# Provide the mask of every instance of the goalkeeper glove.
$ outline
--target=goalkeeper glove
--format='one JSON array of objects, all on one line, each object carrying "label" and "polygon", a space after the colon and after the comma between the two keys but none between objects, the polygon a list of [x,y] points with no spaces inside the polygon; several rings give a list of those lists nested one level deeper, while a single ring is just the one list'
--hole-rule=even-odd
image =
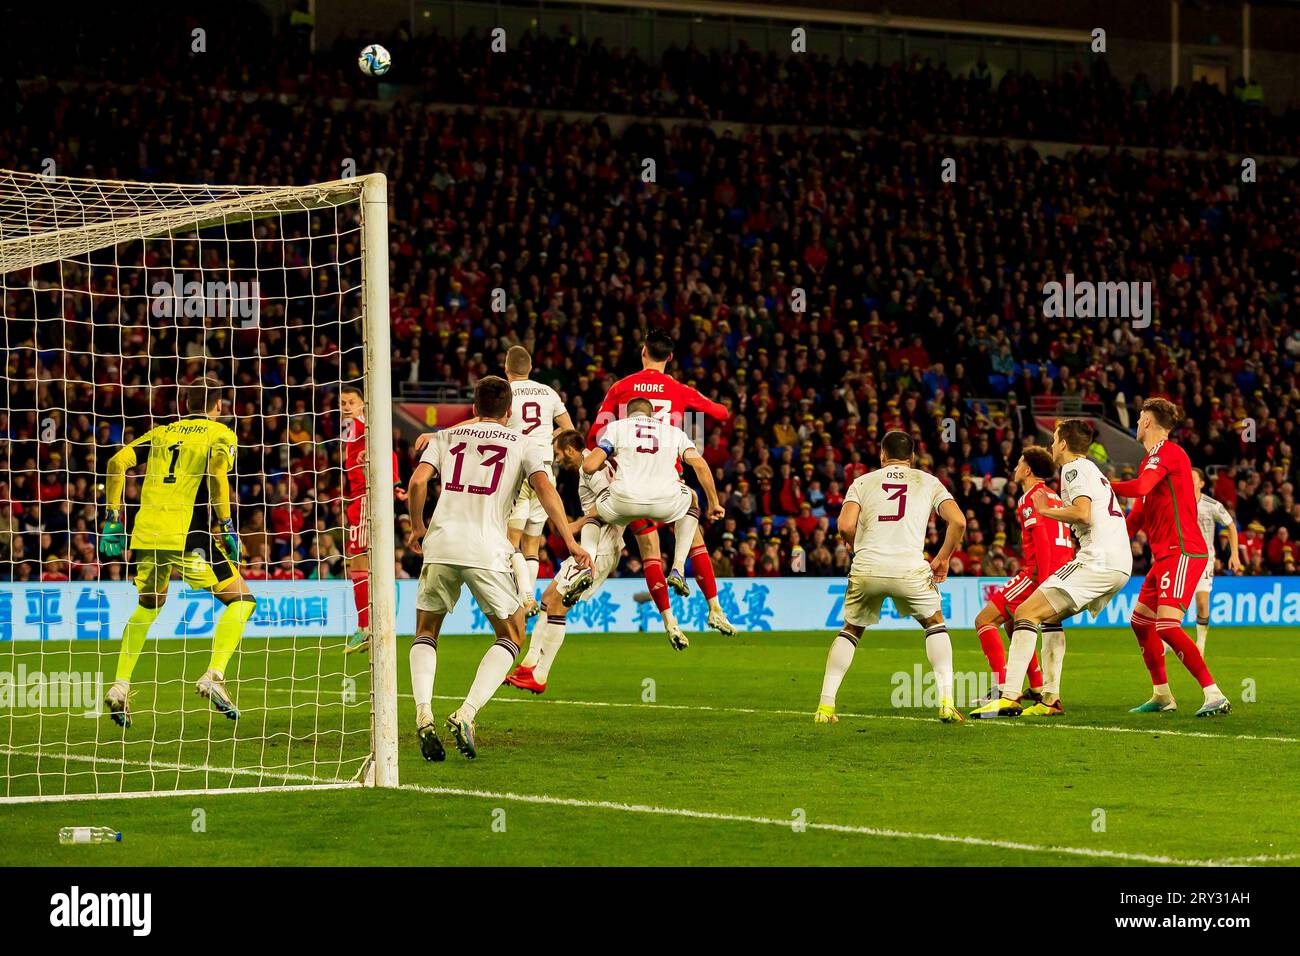
[{"label": "goalkeeper glove", "polygon": [[228,558],[237,565],[240,561],[240,547],[239,538],[233,529],[233,519],[226,519],[217,523],[216,529]]},{"label": "goalkeeper glove", "polygon": [[121,520],[120,512],[116,509],[108,509],[106,516],[106,520],[102,529],[99,542],[99,552],[106,557],[120,557],[124,552],[126,544],[125,528]]}]

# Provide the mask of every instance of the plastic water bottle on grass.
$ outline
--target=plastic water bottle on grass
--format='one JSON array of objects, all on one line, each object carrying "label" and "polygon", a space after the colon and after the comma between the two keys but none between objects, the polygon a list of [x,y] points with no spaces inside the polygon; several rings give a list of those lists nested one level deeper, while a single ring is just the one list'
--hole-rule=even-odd
[{"label": "plastic water bottle on grass", "polygon": [[59,832],[59,842],[63,845],[122,842],[122,834],[111,827],[64,827]]}]

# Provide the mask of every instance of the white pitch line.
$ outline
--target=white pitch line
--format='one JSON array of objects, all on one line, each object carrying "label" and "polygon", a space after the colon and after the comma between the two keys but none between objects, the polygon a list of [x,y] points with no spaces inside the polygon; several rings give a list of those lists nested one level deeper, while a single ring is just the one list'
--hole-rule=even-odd
[{"label": "white pitch line", "polygon": [[[1169,730],[1162,727],[1124,727],[1061,723],[1056,717],[1042,720],[1009,719],[978,721],[983,724],[1081,731],[1175,736],[1203,739],[1226,740],[1245,740],[1261,742],[1300,743],[1300,738],[1293,737],[1240,734],[1236,735],[1174,730]],[[695,711],[752,715],[791,716],[811,719],[811,712],[802,710],[746,708],[725,706],[594,701],[566,699],[493,696],[492,702],[532,705],[558,705],[619,708],[644,710]],[[936,718],[894,714],[872,714],[845,712],[836,714],[841,718],[919,722],[929,724],[936,723]],[[434,695],[434,699],[461,701],[462,697],[450,695]]]},{"label": "white pitch line", "polygon": [[[1300,858],[1300,853],[1214,859],[1187,859],[1165,855],[1132,853],[1091,848],[1036,844],[960,835],[899,830],[866,826],[806,821],[802,824],[806,829],[888,839],[916,840],[1119,861],[1190,867],[1246,866],[1255,863],[1280,862]],[[455,796],[584,809],[592,809],[719,822],[741,823],[794,829],[794,820],[642,804],[450,787],[402,784],[396,790],[442,796]],[[0,803],[54,802],[63,799],[94,799],[105,800],[218,795],[334,789],[359,789],[359,784],[286,772],[272,776],[314,783],[308,786],[234,788],[138,793],[3,798]],[[232,774],[268,776],[263,770],[212,768],[206,766],[101,758],[91,755],[45,754],[50,757],[138,766],[142,768],[193,771],[216,769]],[[13,752],[13,748],[0,746],[0,752]]]}]

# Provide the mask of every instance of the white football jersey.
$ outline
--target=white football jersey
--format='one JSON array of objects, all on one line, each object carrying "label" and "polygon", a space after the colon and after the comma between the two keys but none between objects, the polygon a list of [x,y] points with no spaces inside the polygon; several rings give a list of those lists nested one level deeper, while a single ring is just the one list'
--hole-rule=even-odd
[{"label": "white football jersey", "polygon": [[423,543],[424,562],[510,572],[513,548],[508,539],[507,522],[521,484],[533,474],[547,470],[539,448],[520,433],[496,422],[473,422],[451,427],[435,434],[419,460],[433,466],[441,478],[441,491]]},{"label": "white football jersey", "polygon": [[953,497],[936,477],[913,467],[890,465],[858,477],[850,486],[844,501],[857,503],[861,509],[855,532],[852,573],[899,577],[929,566],[923,551],[930,517],[944,501]]},{"label": "white football jersey", "polygon": [[1197,516],[1198,524],[1211,553],[1213,552],[1217,536],[1216,527],[1230,527],[1234,522],[1231,514],[1223,504],[1203,493],[1199,498],[1197,506],[1198,512]]},{"label": "white football jersey", "polygon": [[1061,469],[1060,496],[1065,505],[1069,506],[1076,498],[1087,497],[1091,502],[1090,524],[1072,524],[1071,528],[1080,546],[1074,560],[1083,566],[1095,569],[1116,571],[1126,574],[1132,574],[1132,554],[1125,516],[1111,487],[1094,462],[1086,458],[1078,458],[1065,464]]},{"label": "white football jersey", "polygon": [[[584,515],[594,514],[597,496],[609,486],[612,476],[612,469],[607,462],[603,467],[593,474],[588,475],[579,468],[578,494],[581,507]],[[584,460],[594,452],[586,449],[583,453]]]},{"label": "white football jersey", "polygon": [[555,430],[554,423],[558,417],[568,413],[559,394],[550,386],[530,380],[520,380],[510,382],[513,397],[510,417],[507,424],[524,435],[532,442],[542,449],[544,461],[549,465],[553,460],[552,438]]},{"label": "white football jersey", "polygon": [[681,428],[642,414],[612,422],[601,435],[597,445],[614,461],[614,475],[610,486],[612,492],[625,498],[648,501],[661,499],[679,494],[680,477],[677,467],[678,460],[687,452],[696,449],[693,441]]}]

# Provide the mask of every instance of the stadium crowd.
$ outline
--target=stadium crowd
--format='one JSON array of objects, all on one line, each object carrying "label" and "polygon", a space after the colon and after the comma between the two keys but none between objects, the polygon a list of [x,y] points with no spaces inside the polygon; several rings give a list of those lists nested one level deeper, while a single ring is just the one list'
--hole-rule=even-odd
[{"label": "stadium crowd", "polygon": [[[729,420],[704,426],[703,448],[729,513],[706,530],[718,575],[844,574],[849,556],[834,531],[847,485],[876,462],[882,433],[900,427],[920,439],[920,465],[941,476],[968,515],[968,536],[952,573],[1004,575],[1018,568],[1017,488],[1006,479],[1024,444],[1037,439],[1032,399],[1062,396],[1131,426],[1141,399],[1165,395],[1187,410],[1178,439],[1211,475],[1209,491],[1237,513],[1247,573],[1295,573],[1300,520],[1296,489],[1300,175],[1261,157],[1254,183],[1224,158],[1083,147],[1060,159],[998,143],[952,142],[941,134],[979,132],[1113,143],[1107,124],[1140,107],[1137,95],[1078,73],[1043,82],[1017,76],[992,87],[939,70],[791,64],[749,54],[673,53],[654,65],[572,44],[530,51],[502,85],[471,42],[428,41],[421,80],[453,101],[668,115],[895,127],[865,132],[755,127],[738,136],[695,124],[577,122],[472,108],[446,113],[406,103],[336,105],[315,94],[294,102],[224,95],[201,84],[25,88],[16,125],[0,126],[0,167],[36,170],[47,155],[64,174],[174,182],[289,184],[334,180],[344,159],[389,174],[394,381],[471,383],[500,370],[507,347],[522,343],[534,354],[535,377],[560,389],[578,428],[586,430],[610,382],[636,368],[645,328],[666,328],[679,343],[671,371],[729,409]],[[88,278],[96,295],[59,299],[66,329],[13,274],[3,286],[10,390],[0,451],[0,578],[124,577],[123,564],[100,565],[94,545],[103,461],[149,417],[169,413],[176,383],[217,366],[237,389],[238,519],[249,577],[343,576],[338,383],[360,374],[355,329],[335,278],[303,294],[343,303],[309,329],[289,309],[277,331],[249,341],[221,328],[130,321],[100,307],[121,275],[110,270]],[[1276,115],[1199,89],[1147,96],[1138,145],[1224,146],[1250,142],[1293,153],[1295,113]],[[1154,320],[1042,317],[1043,285],[1066,276],[1153,283]],[[149,353],[150,361],[90,362],[90,345],[108,355]],[[200,249],[180,249],[168,265],[200,265]],[[506,312],[489,310],[490,289],[506,289]],[[398,554],[399,574],[415,574],[419,556]],[[286,256],[314,254],[286,234]],[[407,444],[398,440],[403,475],[414,465]],[[540,573],[545,577],[559,555],[552,541]],[[955,159],[956,182],[943,182],[944,159]],[[619,573],[639,571],[633,548]],[[41,437],[52,409],[56,437]],[[1226,533],[1215,546],[1223,570]]]}]

